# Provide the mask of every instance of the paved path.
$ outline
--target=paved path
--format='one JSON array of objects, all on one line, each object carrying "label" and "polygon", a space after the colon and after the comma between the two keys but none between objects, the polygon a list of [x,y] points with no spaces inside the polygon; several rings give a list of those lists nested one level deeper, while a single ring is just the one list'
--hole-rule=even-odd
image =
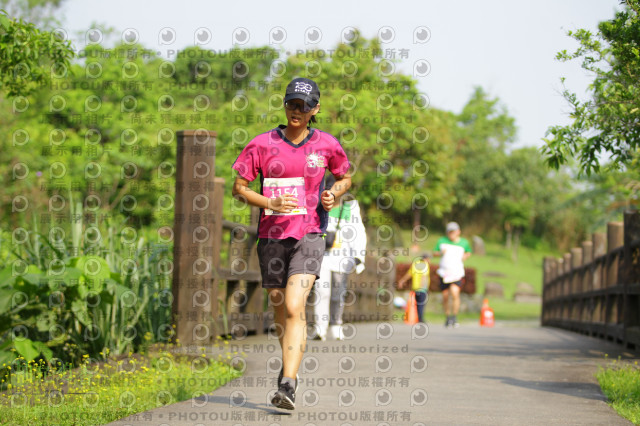
[{"label": "paved path", "polygon": [[346,333],[350,339],[342,342],[309,342],[300,374],[302,380],[297,395],[296,410],[292,412],[276,409],[267,402],[274,391],[277,373],[280,367],[278,342],[265,336],[252,336],[230,344],[248,355],[245,375],[205,397],[174,404],[113,423],[119,425],[430,425],[489,424],[493,425],[552,424],[591,424],[630,425],[607,405],[594,376],[598,365],[604,365],[606,353],[611,358],[638,358],[638,353],[629,353],[620,346],[606,341],[556,329],[539,327],[535,324],[498,324],[493,328],[481,328],[475,324],[463,324],[459,329],[445,329],[440,325],[410,327],[401,323],[366,323],[347,328]]}]

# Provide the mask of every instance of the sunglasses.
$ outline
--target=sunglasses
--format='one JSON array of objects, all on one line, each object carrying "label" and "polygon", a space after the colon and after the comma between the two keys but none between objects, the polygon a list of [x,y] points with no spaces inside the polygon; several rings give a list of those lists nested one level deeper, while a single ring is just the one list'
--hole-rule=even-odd
[{"label": "sunglasses", "polygon": [[313,108],[303,102],[299,102],[287,101],[284,104],[285,108],[291,111],[299,110],[301,112],[306,113],[310,112]]}]

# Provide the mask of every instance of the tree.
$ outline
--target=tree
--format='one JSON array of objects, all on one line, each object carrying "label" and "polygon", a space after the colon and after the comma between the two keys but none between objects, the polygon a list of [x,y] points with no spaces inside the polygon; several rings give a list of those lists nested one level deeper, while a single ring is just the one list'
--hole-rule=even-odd
[{"label": "tree", "polygon": [[[373,230],[379,225],[408,227],[439,224],[453,210],[460,222],[498,233],[503,231],[497,213],[501,197],[520,203],[522,194],[530,195],[535,211],[521,237],[525,245],[531,231],[539,237],[551,222],[558,203],[514,185],[514,181],[537,185],[543,194],[555,194],[560,184],[554,179],[542,180],[550,174],[537,155],[524,154],[510,163],[506,147],[515,134],[515,124],[500,102],[478,89],[460,115],[428,107],[411,76],[387,72],[378,41],[358,37],[356,42],[338,45],[331,56],[312,51],[285,57],[272,47],[232,49],[221,53],[193,46],[177,53],[175,61],[166,61],[142,46],[124,42],[108,47],[91,43],[65,73],[54,73],[50,85],[36,86],[22,109],[9,102],[0,102],[0,208],[0,218],[9,226],[26,226],[23,215],[14,214],[12,203],[16,196],[28,194],[31,205],[43,207],[54,194],[92,203],[86,223],[97,224],[101,217],[131,226],[144,228],[173,223],[174,210],[164,204],[175,188],[175,171],[172,166],[176,153],[175,131],[188,128],[205,128],[218,131],[215,174],[232,183],[231,164],[252,137],[285,122],[282,95],[291,77],[309,76],[319,84],[322,93],[321,110],[315,127],[338,137],[353,164],[353,194],[357,197]],[[249,219],[229,197],[225,197],[225,217],[239,223]],[[556,226],[553,232],[574,233],[573,228]],[[66,174],[57,173],[53,166],[64,164]],[[135,208],[127,208],[129,201],[135,200]],[[42,222],[53,217],[42,214]]]},{"label": "tree", "polygon": [[[158,219],[162,224],[170,222],[173,211],[154,208],[164,194],[172,192],[175,183],[173,173],[161,173],[156,169],[169,165],[175,155],[174,131],[186,128],[209,128],[217,131],[216,175],[232,182],[231,164],[252,137],[284,122],[282,95],[290,78],[307,75],[319,83],[322,93],[321,112],[315,127],[339,137],[353,165],[353,190],[365,210],[384,216],[384,223],[410,222],[414,204],[424,218],[427,214],[437,217],[450,210],[454,199],[449,195],[456,176],[452,132],[456,125],[454,114],[429,108],[421,99],[414,80],[400,73],[389,74],[381,70],[382,52],[377,41],[358,37],[356,43],[338,45],[332,58],[317,52],[280,59],[280,54],[271,47],[232,50],[222,53],[191,47],[180,52],[174,61],[164,61],[142,46],[122,43],[108,49],[98,44],[87,46],[78,62],[71,65],[68,72],[53,77],[50,85],[39,87],[28,97],[29,107],[14,112],[6,102],[0,108],[0,154],[0,184],[10,181],[0,199],[0,217],[10,218],[12,196],[44,188],[47,195],[57,194],[59,187],[71,187],[75,197],[84,200],[90,194],[99,195],[101,206],[107,211],[117,209],[125,195],[133,196],[137,202],[136,210],[127,215],[130,224],[146,226]],[[46,183],[46,178],[56,175],[48,171],[52,163],[63,163],[67,174]],[[15,165],[28,165],[31,172],[26,179],[10,179]],[[100,164],[100,179],[87,178],[86,165]],[[231,197],[226,197],[225,213],[233,211]],[[136,169],[137,173],[123,173],[124,166]]]},{"label": "tree", "polygon": [[456,155],[459,159],[459,173],[455,185],[454,194],[456,198],[456,218],[464,222],[479,222],[479,216],[486,212],[487,223],[493,226],[493,217],[497,203],[497,197],[509,183],[505,178],[506,146],[514,140],[516,132],[515,119],[508,114],[506,109],[497,98],[492,98],[481,88],[477,87],[457,118]]},{"label": "tree", "polygon": [[618,169],[628,166],[637,154],[640,141],[640,0],[627,0],[625,9],[616,13],[612,20],[600,22],[597,35],[583,29],[567,33],[581,44],[574,53],[558,52],[557,59],[564,62],[578,58],[582,59],[582,68],[594,74],[594,81],[588,86],[592,98],[582,102],[575,93],[565,89],[563,95],[570,105],[573,121],[570,125],[550,127],[547,133],[553,137],[544,140],[547,144],[541,148],[548,165],[557,169],[572,157],[577,157],[580,171],[589,175],[593,172],[600,173],[601,157],[609,156],[609,168]]},{"label": "tree", "polygon": [[65,0],[0,0],[0,10],[6,11],[7,15],[35,24],[38,28],[49,30],[60,24],[59,20],[55,18],[55,13],[61,6]]},{"label": "tree", "polygon": [[61,73],[69,67],[69,60],[74,54],[69,41],[59,34],[40,30],[34,24],[18,19],[13,19],[5,11],[0,11],[0,91],[4,91],[10,96],[19,96],[29,94],[38,86],[50,81],[51,74]]}]

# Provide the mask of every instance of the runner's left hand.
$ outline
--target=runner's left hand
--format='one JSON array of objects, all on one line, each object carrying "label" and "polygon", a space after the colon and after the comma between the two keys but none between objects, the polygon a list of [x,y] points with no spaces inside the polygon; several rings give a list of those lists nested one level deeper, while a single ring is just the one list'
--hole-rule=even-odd
[{"label": "runner's left hand", "polygon": [[321,198],[321,202],[323,206],[323,207],[326,211],[330,211],[334,205],[335,203],[335,196],[328,190],[326,190],[322,192]]}]

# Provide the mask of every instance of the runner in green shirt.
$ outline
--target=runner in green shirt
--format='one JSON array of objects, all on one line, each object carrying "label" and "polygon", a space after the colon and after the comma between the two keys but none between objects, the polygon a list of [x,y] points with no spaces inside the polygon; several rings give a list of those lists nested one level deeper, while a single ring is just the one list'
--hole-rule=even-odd
[{"label": "runner in green shirt", "polygon": [[[445,325],[447,327],[460,327],[457,319],[460,303],[460,289],[462,285],[462,279],[465,275],[463,262],[470,256],[472,251],[468,240],[461,237],[461,231],[459,225],[455,222],[449,222],[446,227],[447,236],[440,238],[436,243],[434,255],[442,257],[437,273],[440,278],[440,287],[442,291],[443,299],[443,305],[447,318]],[[453,306],[449,308],[449,293],[452,297]]]}]

